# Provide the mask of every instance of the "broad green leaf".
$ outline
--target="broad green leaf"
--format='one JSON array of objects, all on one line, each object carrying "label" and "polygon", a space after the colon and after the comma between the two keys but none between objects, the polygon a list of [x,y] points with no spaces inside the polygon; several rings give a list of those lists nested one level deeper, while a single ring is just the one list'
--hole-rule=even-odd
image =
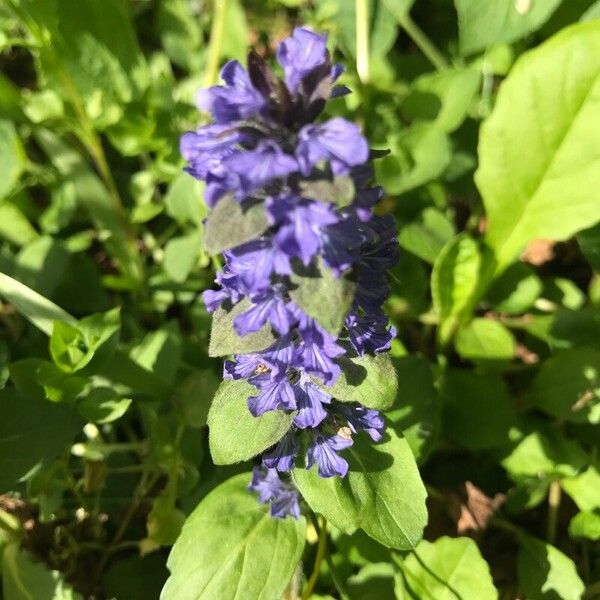
[{"label": "broad green leaf", "polygon": [[103,424],[110,423],[119,419],[126,413],[132,402],[131,398],[124,398],[117,393],[117,391],[110,387],[95,387],[90,390],[77,402],[77,408],[80,414],[88,421],[94,423]]},{"label": "broad green leaf", "polygon": [[359,572],[348,578],[347,583],[347,588],[350,598],[360,598],[360,600],[381,600],[384,598],[394,598],[394,574],[395,570],[392,564],[382,562],[378,563],[368,564],[362,567]]},{"label": "broad green leaf", "polygon": [[509,330],[501,322],[486,318],[475,318],[465,326],[459,329],[455,339],[455,347],[459,355],[469,360],[478,361],[509,360],[513,358],[515,353],[515,341]]},{"label": "broad green leaf", "polygon": [[312,265],[307,268],[298,269],[291,274],[290,278],[294,288],[290,289],[289,293],[291,300],[308,315],[316,319],[323,328],[336,336],[343,326],[344,320],[352,305],[356,289],[356,283],[344,275],[336,277],[323,261],[319,259],[318,266]]},{"label": "broad green leaf", "polygon": [[26,156],[14,125],[11,121],[0,119],[0,200],[2,200],[10,193],[17,182],[25,166],[26,160]]},{"label": "broad green leaf", "polygon": [[412,597],[439,600],[473,599],[482,600],[497,600],[498,592],[494,586],[489,567],[481,555],[476,543],[472,539],[464,537],[454,538],[443,536],[432,543],[424,540],[399,564]]},{"label": "broad green leaf", "polygon": [[530,404],[562,420],[600,422],[600,352],[594,348],[577,347],[559,352],[542,363],[528,390],[526,398]]},{"label": "broad green leaf", "polygon": [[455,234],[455,230],[453,224],[442,212],[435,208],[427,207],[416,218],[400,227],[399,240],[400,246],[427,262],[432,264],[445,244],[449,242]]},{"label": "broad green leaf", "polygon": [[440,401],[434,385],[430,364],[426,358],[416,355],[410,355],[392,360],[398,379],[398,390],[394,408],[385,414],[397,430],[404,436],[418,462],[423,461],[433,449],[440,432]]},{"label": "broad green leaf", "polygon": [[454,131],[463,123],[474,100],[480,84],[481,72],[470,68],[460,68],[434,73],[428,73],[420,77],[412,84],[411,91],[403,101],[401,108],[402,113],[412,120],[421,120],[431,122],[447,133]]},{"label": "broad green leaf", "polygon": [[275,338],[268,323],[259,331],[242,336],[236,334],[233,324],[235,317],[251,308],[251,303],[248,299],[244,299],[228,310],[222,307],[217,309],[213,314],[209,348],[209,356],[213,357],[241,353],[250,353],[264,350],[275,342]]},{"label": "broad green leaf", "polygon": [[566,438],[551,430],[541,432],[534,432],[527,435],[521,440],[517,444],[507,457],[501,461],[501,465],[506,469],[513,480],[518,481],[530,477],[536,478],[547,477],[558,478],[575,476],[587,461],[587,457],[583,449],[577,443]]},{"label": "broad green leaf", "polygon": [[439,391],[443,401],[442,423],[444,435],[454,443],[473,451],[501,446],[509,442],[509,430],[518,423],[514,403],[501,377],[490,374],[481,375],[467,369],[448,369],[444,374]]},{"label": "broad green leaf", "polygon": [[476,175],[476,183],[482,195],[489,223],[486,239],[496,255],[498,270],[502,270],[514,259],[530,240],[541,238],[565,240],[578,231],[592,225],[600,219],[600,205],[593,194],[600,185],[600,153],[597,142],[597,132],[600,126],[600,21],[571,26],[521,57],[501,87],[494,111],[482,126],[479,148],[480,165]]},{"label": "broad green leaf", "polygon": [[38,235],[30,222],[20,209],[14,205],[6,202],[0,206],[0,236],[15,245],[22,246],[36,239]]},{"label": "broad green leaf", "polygon": [[463,233],[457,236],[447,243],[438,255],[435,261],[431,277],[431,290],[434,308],[439,318],[439,330],[438,334],[441,340],[445,341],[449,339],[462,313],[468,309],[477,289],[482,260],[478,245],[474,240]]},{"label": "broad green leaf", "polygon": [[192,72],[201,68],[202,31],[199,20],[194,14],[192,7],[186,0],[162,0],[158,3],[157,24],[160,34],[161,41],[166,53],[174,63]]},{"label": "broad green leaf", "polygon": [[577,514],[571,521],[569,525],[569,535],[574,538],[585,538],[593,540],[600,540],[600,512],[591,512],[585,511]]},{"label": "broad green leaf", "polygon": [[248,398],[259,393],[256,387],[243,380],[225,380],[220,385],[213,399],[208,415],[209,437],[209,445],[212,458],[215,464],[222,465],[249,460],[279,441],[292,425],[293,415],[279,410],[268,412],[259,417],[253,417],[248,408]]},{"label": "broad green leaf", "polygon": [[580,248],[590,265],[595,271],[600,272],[600,224],[598,224],[593,227],[580,232],[577,236],[577,240]]},{"label": "broad green leaf", "polygon": [[183,283],[187,279],[198,260],[201,253],[201,237],[199,232],[196,231],[184,236],[171,238],[165,247],[163,267],[165,271],[174,282]]},{"label": "broad green leaf", "polygon": [[245,489],[251,478],[251,473],[244,473],[230,479],[220,485],[204,498],[184,524],[182,532],[171,552],[167,565],[171,574],[161,594],[161,600],[236,600],[242,597],[269,600],[281,597],[295,570],[304,548],[306,523],[304,518],[273,519],[268,513],[268,505],[258,503],[257,498]]},{"label": "broad green leaf", "polygon": [[577,572],[574,562],[559,550],[553,546],[530,536],[523,535],[520,540],[520,546],[517,564],[520,588],[529,600],[552,600],[560,598],[562,600],[580,600],[584,591],[585,587]]},{"label": "broad green leaf", "polygon": [[597,19],[600,19],[600,1],[596,1],[580,18],[581,21],[589,21]]},{"label": "broad green leaf", "polygon": [[297,467],[292,474],[303,496],[313,510],[320,513],[335,526],[346,533],[353,533],[358,527],[384,546],[400,549],[413,549],[421,538],[427,519],[425,504],[426,493],[410,448],[406,440],[399,438],[392,428],[387,428],[385,439],[375,445],[364,433],[354,437],[354,445],[341,453],[349,462],[350,467],[346,477],[321,478],[315,466],[309,471]]},{"label": "broad green leaf", "polygon": [[448,137],[442,129],[433,124],[425,123],[418,123],[387,141],[392,153],[374,164],[378,182],[383,185],[388,193],[395,195],[399,195],[422,185],[440,176],[449,164],[451,159],[451,151]]},{"label": "broad green leaf", "polygon": [[563,0],[545,0],[541,2],[530,0],[455,0],[455,4],[458,14],[460,49],[462,54],[470,54],[504,42],[513,42],[538,29],[552,14]]},{"label": "broad green leaf", "polygon": [[28,552],[20,549],[18,543],[12,542],[2,552],[2,580],[4,600],[82,600],[82,596],[74,591],[70,585],[65,582],[61,573],[55,570],[50,570],[41,562],[34,560]]},{"label": "broad green leaf", "polygon": [[590,466],[586,471],[574,477],[561,480],[561,485],[564,490],[573,500],[581,511],[591,511],[600,509],[600,473],[595,466]]},{"label": "broad green leaf", "polygon": [[342,356],[336,360],[341,368],[341,374],[332,386],[322,386],[327,392],[341,402],[357,402],[367,407],[382,410],[390,408],[395,401],[398,388],[398,378],[391,360],[387,352],[374,355],[365,355],[361,357],[349,358]]},{"label": "broad green leaf", "polygon": [[249,34],[245,11],[240,0],[228,0],[226,8],[224,30],[228,33],[223,38],[220,48],[220,56],[231,59],[237,59],[243,62],[246,58],[249,42],[248,38]]},{"label": "broad green leaf", "polygon": [[179,384],[174,391],[171,399],[177,408],[186,424],[190,427],[198,428],[206,426],[208,413],[211,401],[217,390],[221,382],[222,378],[210,369],[202,369],[193,372]]},{"label": "broad green leaf", "polygon": [[487,299],[494,307],[495,311],[512,314],[518,314],[527,311],[534,303],[542,292],[542,283],[540,279],[531,268],[521,262],[517,262],[509,266],[493,283],[487,294]]},{"label": "broad green leaf", "polygon": [[226,250],[237,246],[254,239],[262,234],[269,227],[263,203],[256,203],[249,206],[243,207],[229,194],[220,199],[209,214],[204,226],[204,248],[210,254],[218,254]]},{"label": "broad green leaf", "polygon": [[10,491],[20,479],[26,476],[44,459],[51,460],[64,451],[66,445],[70,443],[82,427],[82,420],[71,407],[54,404],[45,400],[41,400],[33,396],[17,394],[13,389],[0,390],[0,494]]},{"label": "broad green leaf", "polygon": [[191,223],[197,226],[201,225],[203,220],[207,215],[208,210],[203,200],[203,191],[204,187],[203,183],[190,176],[187,172],[182,172],[173,180],[164,199],[165,208],[167,213],[181,224]]}]

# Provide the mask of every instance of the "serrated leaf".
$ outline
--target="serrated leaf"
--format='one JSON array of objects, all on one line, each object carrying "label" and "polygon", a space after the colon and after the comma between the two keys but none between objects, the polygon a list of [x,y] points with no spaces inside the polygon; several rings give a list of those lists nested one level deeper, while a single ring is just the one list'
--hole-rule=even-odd
[{"label": "serrated leaf", "polygon": [[263,204],[255,203],[244,207],[229,194],[219,200],[208,216],[205,222],[204,241],[205,250],[210,254],[218,254],[228,249],[233,248],[258,237],[269,227]]},{"label": "serrated leaf", "polygon": [[293,415],[279,410],[268,412],[259,417],[253,417],[248,408],[248,398],[259,393],[258,389],[244,380],[226,380],[221,383],[214,397],[208,414],[209,438],[209,445],[213,462],[218,465],[231,464],[251,459],[279,441],[292,425]]},{"label": "serrated leaf", "polygon": [[361,357],[349,358],[343,356],[338,358],[337,362],[341,368],[341,374],[332,386],[322,386],[327,392],[341,402],[357,402],[369,408],[384,410],[390,408],[395,401],[398,388],[398,378],[392,362],[387,353],[372,355],[365,355]]},{"label": "serrated leaf", "polygon": [[195,509],[184,524],[182,531],[170,554],[167,565],[171,574],[161,594],[161,600],[232,600],[240,598],[239,591],[243,589],[243,598],[279,599],[292,577],[304,548],[306,524],[305,518],[274,519],[268,513],[268,504],[260,504],[254,495],[246,490],[251,478],[250,472],[233,477],[213,490]]},{"label": "serrated leaf", "polygon": [[365,435],[354,436],[354,446],[343,452],[343,456],[348,460],[350,467],[346,477],[321,478],[314,467],[309,471],[297,467],[293,472],[294,479],[303,496],[313,510],[320,513],[335,526],[346,533],[353,533],[358,527],[384,546],[400,549],[411,549],[420,541],[427,518],[425,503],[426,493],[413,456],[406,440],[397,436],[393,429],[387,428],[385,439],[376,445]]},{"label": "serrated leaf", "polygon": [[337,277],[320,259],[318,265],[307,268],[298,268],[290,277],[292,283],[295,287],[288,292],[293,302],[307,314],[317,320],[321,326],[332,334],[337,335],[343,326],[344,320],[353,302],[356,289],[356,283],[344,275]]},{"label": "serrated leaf", "polygon": [[600,157],[597,132],[600,126],[600,22],[596,21],[569,27],[538,47],[522,56],[501,86],[495,108],[482,127],[479,145],[480,166],[476,174],[476,183],[482,195],[489,223],[486,239],[496,255],[499,270],[505,268],[532,239],[563,240],[600,220],[600,205],[594,193],[600,186]]},{"label": "serrated leaf", "polygon": [[276,339],[268,323],[258,331],[241,337],[234,330],[233,322],[236,317],[251,307],[250,299],[245,298],[230,309],[220,307],[213,313],[209,347],[209,356],[214,357],[231,355],[231,354],[256,352],[264,350],[274,343]]}]

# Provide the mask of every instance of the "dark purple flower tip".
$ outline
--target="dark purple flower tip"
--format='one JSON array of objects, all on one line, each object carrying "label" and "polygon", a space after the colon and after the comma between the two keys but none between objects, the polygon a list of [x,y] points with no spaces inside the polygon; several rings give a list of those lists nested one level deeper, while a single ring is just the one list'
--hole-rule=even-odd
[{"label": "dark purple flower tip", "polygon": [[387,351],[390,349],[392,340],[396,334],[396,329],[392,326],[388,329],[389,319],[382,313],[369,313],[364,315],[349,314],[345,320],[345,324],[349,337],[351,343],[358,354],[362,355],[366,352],[370,353]]},{"label": "dark purple flower tip", "polygon": [[223,162],[225,169],[236,175],[240,182],[239,193],[241,198],[274,179],[284,177],[298,170],[298,163],[294,157],[283,152],[275,142],[268,140],[264,140],[253,150],[245,150],[236,152],[227,157]]},{"label": "dark purple flower tip", "polygon": [[331,396],[315,385],[305,373],[300,373],[300,377],[297,383],[293,385],[296,401],[297,413],[294,418],[294,424],[298,427],[303,429],[308,428],[316,428],[327,416],[327,412],[323,405],[331,403]]},{"label": "dark purple flower tip", "polygon": [[298,451],[298,444],[295,433],[289,430],[279,443],[269,452],[263,455],[262,460],[264,466],[270,469],[275,469],[280,472],[287,472],[293,469],[295,465],[296,458]]},{"label": "dark purple flower tip", "polygon": [[270,510],[271,516],[278,518],[284,518],[288,515],[298,519],[300,515],[299,499],[297,490],[290,484],[283,482],[280,478],[276,469],[263,469],[259,467],[254,467],[252,475],[252,479],[247,489],[258,493],[258,500],[262,503],[270,502],[271,505]]},{"label": "dark purple flower tip", "polygon": [[291,92],[295,93],[301,80],[317,67],[328,61],[328,54],[326,45],[327,39],[326,35],[321,36],[305,28],[298,27],[293,30],[293,35],[280,42],[276,52],[277,59],[284,70],[286,85]]},{"label": "dark purple flower tip", "polygon": [[373,441],[377,442],[381,440],[385,424],[383,419],[378,411],[372,409],[368,409],[360,405],[346,404],[341,404],[337,403],[335,407],[335,411],[344,417],[353,433],[357,433],[360,431],[364,431],[371,437]]},{"label": "dark purple flower tip", "polygon": [[285,275],[291,274],[290,256],[266,239],[249,241],[237,247],[226,253],[227,262],[231,273],[238,275],[249,293],[256,293],[270,286],[272,274]]},{"label": "dark purple flower tip", "polygon": [[267,412],[279,409],[294,410],[296,407],[296,400],[294,391],[285,373],[266,373],[253,377],[251,382],[259,389],[259,395],[248,397],[248,407],[250,412],[255,418]]},{"label": "dark purple flower tip", "polygon": [[353,443],[351,439],[348,439],[339,435],[327,436],[321,433],[316,433],[307,451],[306,459],[307,461],[307,469],[309,469],[316,463],[318,466],[318,475],[325,478],[336,476],[344,477],[347,473],[348,469],[348,462],[338,455],[337,451],[350,447]]},{"label": "dark purple flower tip", "polygon": [[300,324],[301,341],[298,347],[298,358],[304,369],[308,373],[318,376],[323,379],[324,383],[330,385],[334,383],[341,371],[339,366],[332,360],[345,353],[344,349],[336,343],[335,337],[327,332],[310,319],[309,325],[304,325]]},{"label": "dark purple flower tip", "polygon": [[238,61],[232,60],[225,64],[221,71],[221,77],[227,86],[215,86],[200,90],[196,97],[196,105],[201,110],[205,110],[211,113],[217,123],[222,124],[250,117],[260,113],[265,108],[265,101],[261,94],[253,87],[247,72]]},{"label": "dark purple flower tip", "polygon": [[302,173],[307,176],[317,163],[324,160],[329,161],[334,174],[341,175],[349,173],[352,167],[362,164],[368,159],[369,153],[368,144],[356,125],[342,118],[337,117],[318,125],[306,125],[299,133],[299,141],[296,151],[296,155]]},{"label": "dark purple flower tip", "polygon": [[289,331],[294,320],[293,316],[287,308],[286,303],[281,296],[278,289],[274,288],[249,296],[253,305],[247,310],[236,317],[233,324],[236,331],[241,336],[258,331],[267,323],[271,325],[280,335],[286,335]]}]

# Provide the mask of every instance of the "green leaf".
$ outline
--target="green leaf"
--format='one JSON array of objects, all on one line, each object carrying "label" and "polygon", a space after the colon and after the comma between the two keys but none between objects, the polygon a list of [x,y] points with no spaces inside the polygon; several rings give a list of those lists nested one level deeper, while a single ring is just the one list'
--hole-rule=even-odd
[{"label": "green leaf", "polygon": [[249,206],[242,206],[230,193],[219,200],[209,214],[205,223],[204,248],[210,254],[218,254],[226,250],[237,246],[254,239],[262,234],[269,227],[263,203],[255,203]]},{"label": "green leaf", "polygon": [[583,583],[572,560],[555,547],[530,536],[523,535],[520,540],[520,546],[517,564],[520,588],[529,600],[551,600],[559,598],[563,600],[580,600],[585,588]]},{"label": "green leaf", "polygon": [[242,336],[236,334],[233,324],[234,318],[249,309],[252,305],[249,299],[245,298],[227,311],[222,306],[213,313],[209,347],[209,356],[214,357],[242,353],[250,353],[264,350],[274,343],[276,339],[271,330],[270,326],[266,324],[259,331]]},{"label": "green leaf", "polygon": [[396,372],[398,381],[398,387],[396,407],[385,415],[394,424],[394,428],[404,436],[418,462],[423,461],[433,449],[439,435],[440,427],[440,404],[438,395],[434,386],[433,377],[430,364],[426,358],[416,355],[410,355],[392,360]]},{"label": "green leaf", "polygon": [[455,4],[458,14],[460,49],[462,54],[470,54],[501,43],[513,42],[538,29],[552,14],[563,0],[546,0],[542,2],[535,2],[531,0],[455,0]]},{"label": "green leaf", "polygon": [[4,199],[10,193],[17,182],[26,164],[26,155],[16,131],[14,124],[8,120],[0,119],[0,200]]},{"label": "green leaf", "polygon": [[4,600],[82,600],[82,596],[74,591],[64,580],[60,571],[50,570],[42,563],[34,560],[29,553],[19,549],[19,543],[10,543],[4,550],[2,554],[2,579]]},{"label": "green leaf", "polygon": [[517,444],[507,457],[501,461],[502,466],[506,469],[513,480],[518,481],[529,477],[534,478],[548,477],[557,478],[575,476],[587,461],[587,456],[583,450],[578,444],[551,430],[546,430],[542,432],[534,432],[527,435],[521,440]]},{"label": "green leaf", "polygon": [[405,440],[400,437],[389,427],[383,440],[375,445],[365,434],[355,436],[353,446],[342,453],[350,465],[347,477],[321,478],[315,466],[309,471],[297,467],[293,472],[294,479],[303,496],[313,510],[320,513],[335,526],[347,534],[361,527],[366,533],[384,546],[400,549],[411,549],[420,541],[427,518],[425,503],[426,493],[410,448]]},{"label": "green leaf", "polygon": [[359,572],[348,578],[347,583],[347,588],[350,598],[360,598],[360,600],[380,600],[383,598],[395,598],[394,591],[394,574],[395,570],[393,564],[383,563],[378,563],[368,564],[362,567]]},{"label": "green leaf", "polygon": [[540,279],[531,268],[521,262],[517,262],[509,266],[493,283],[487,294],[487,298],[496,311],[511,314],[518,314],[527,311],[534,303],[542,292],[542,283]]},{"label": "green leaf", "polygon": [[586,471],[574,477],[561,480],[561,485],[564,490],[573,500],[581,511],[592,511],[600,508],[600,473],[595,466],[590,466]]},{"label": "green leaf", "polygon": [[278,442],[291,427],[294,416],[279,410],[268,412],[259,417],[253,417],[248,408],[248,398],[259,393],[256,387],[243,380],[225,380],[220,385],[213,399],[208,415],[209,437],[209,445],[212,458],[216,465],[231,464],[252,458]]},{"label": "green leaf", "polygon": [[451,151],[448,137],[442,129],[433,124],[425,123],[417,123],[387,142],[393,153],[375,163],[376,178],[389,194],[399,195],[422,185],[440,176],[449,164],[451,159]]},{"label": "green leaf", "polygon": [[593,348],[578,347],[559,352],[542,363],[528,390],[526,398],[529,404],[538,408],[560,419],[579,422],[587,420],[596,424],[600,422],[600,351]]},{"label": "green leaf", "polygon": [[14,205],[6,202],[0,206],[0,236],[15,245],[20,246],[26,245],[37,238],[38,234],[24,214]]},{"label": "green leaf", "polygon": [[454,538],[443,536],[432,543],[424,540],[399,564],[412,598],[431,598],[437,600],[455,600],[459,598],[476,598],[480,600],[496,600],[499,594],[494,586],[489,567],[481,555],[476,543],[472,539],[464,537]]},{"label": "green leaf", "polygon": [[174,499],[168,495],[164,494],[156,497],[153,502],[150,512],[147,519],[147,527],[148,539],[156,544],[164,546],[172,546],[176,541],[181,532],[182,527],[186,519],[186,515],[176,507]]},{"label": "green leaf", "polygon": [[515,341],[509,330],[501,322],[486,318],[475,318],[470,323],[459,330],[455,339],[455,347],[459,355],[467,359],[476,361],[511,360],[515,353]]},{"label": "green leaf", "polygon": [[600,540],[600,512],[588,512],[584,511],[577,514],[571,521],[569,525],[569,535],[574,538],[585,538],[593,540]]},{"label": "green leaf", "polygon": [[438,334],[441,340],[448,341],[461,315],[469,308],[477,289],[482,260],[477,243],[464,233],[455,237],[447,243],[438,255],[435,261],[431,277],[431,290],[434,308],[438,315],[439,321],[439,330]]},{"label": "green leaf", "polygon": [[245,60],[248,49],[249,42],[248,35],[249,37],[248,27],[246,19],[246,13],[239,0],[230,0],[227,4],[225,14],[225,19],[224,30],[228,33],[223,37],[220,49],[220,56],[231,59],[237,59],[242,62]]},{"label": "green leaf", "polygon": [[590,265],[595,271],[600,272],[600,224],[598,224],[593,227],[580,232],[577,236],[577,241],[582,252]]},{"label": "green leaf", "polygon": [[119,419],[126,413],[133,400],[121,397],[112,387],[95,387],[88,392],[78,401],[77,408],[81,415],[88,421],[94,423],[103,424],[110,423]]},{"label": "green leaf", "polygon": [[182,381],[173,392],[172,400],[177,408],[186,424],[190,427],[198,428],[206,426],[208,413],[211,401],[217,390],[222,380],[221,376],[217,376],[213,370],[209,369],[203,369],[195,371]]},{"label": "green leaf", "polygon": [[289,294],[292,301],[308,315],[318,321],[320,325],[332,334],[337,335],[343,326],[344,320],[353,302],[356,289],[356,283],[344,275],[336,277],[320,258],[317,266],[313,265],[307,268],[297,268],[290,276],[291,282],[296,287],[290,290]]},{"label": "green leaf", "polygon": [[373,355],[365,355],[361,357],[349,358],[343,356],[338,358],[337,362],[341,368],[341,374],[332,386],[321,386],[331,395],[341,402],[358,402],[368,408],[383,410],[390,408],[395,401],[398,388],[398,379],[392,362],[387,352]]},{"label": "green leaf", "polygon": [[416,218],[400,227],[399,242],[401,247],[411,252],[428,263],[432,264],[445,244],[449,242],[455,234],[455,230],[453,224],[442,212],[435,208],[429,207],[423,210]]},{"label": "green leaf", "polygon": [[195,15],[190,4],[184,0],[164,0],[158,3],[157,22],[162,44],[168,57],[176,64],[192,72],[201,69],[201,60],[202,32],[199,21]]},{"label": "green leaf", "polygon": [[218,486],[200,503],[184,524],[182,532],[172,550],[167,563],[171,575],[161,594],[161,600],[233,600],[240,597],[240,589],[244,598],[258,598],[271,599],[280,598],[291,579],[304,548],[306,523],[304,518],[273,519],[268,513],[268,505],[258,503],[256,497],[245,489],[252,477],[248,472],[232,478]]},{"label": "green leaf", "polygon": [[600,19],[600,1],[596,1],[580,18],[581,21],[590,21],[596,19]]},{"label": "green leaf", "polygon": [[208,211],[203,199],[203,193],[204,187],[203,183],[195,179],[186,172],[182,172],[173,180],[165,196],[164,201],[167,214],[176,220],[181,224],[191,223],[197,226],[201,226],[203,219],[207,216]]},{"label": "green leaf", "polygon": [[476,183],[482,195],[489,222],[486,238],[496,256],[499,271],[505,268],[531,240],[541,238],[565,240],[578,231],[592,225],[600,219],[600,205],[593,194],[600,186],[600,173],[596,131],[600,126],[600,100],[596,91],[600,85],[600,21],[571,26],[520,58],[501,87],[494,110],[482,127],[479,145],[480,166],[476,174]]},{"label": "green leaf", "polygon": [[174,282],[183,283],[187,279],[198,260],[201,253],[201,237],[199,232],[196,231],[184,236],[171,238],[165,247],[163,267],[165,271]]},{"label": "green leaf", "polygon": [[440,392],[443,402],[443,431],[445,436],[454,443],[473,451],[501,446],[509,442],[509,430],[518,423],[514,403],[501,377],[490,374],[478,374],[470,370],[462,369],[447,369],[441,383]]},{"label": "green leaf", "polygon": [[11,389],[0,390],[0,494],[10,491],[20,479],[26,476],[44,459],[52,459],[63,452],[65,448],[80,430],[83,424],[80,418],[72,408],[64,405],[58,405],[27,395],[21,396]]}]

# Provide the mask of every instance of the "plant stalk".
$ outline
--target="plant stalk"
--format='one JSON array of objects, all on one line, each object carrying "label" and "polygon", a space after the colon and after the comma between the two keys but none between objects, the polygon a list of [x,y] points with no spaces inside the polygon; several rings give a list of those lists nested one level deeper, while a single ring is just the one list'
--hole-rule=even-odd
[{"label": "plant stalk", "polygon": [[408,13],[399,18],[399,23],[413,41],[438,71],[443,71],[448,69],[449,65],[442,53],[431,41],[412,19]]},{"label": "plant stalk", "polygon": [[207,87],[213,85],[217,82],[219,66],[219,62],[221,55],[221,50],[224,32],[226,16],[228,8],[229,0],[214,0],[214,16],[211,26],[209,51],[205,76],[205,84]]},{"label": "plant stalk", "polygon": [[306,600],[311,596],[321,571],[321,565],[326,553],[327,540],[326,521],[323,516],[321,518],[317,550],[312,573],[303,591],[301,598],[302,600]]},{"label": "plant stalk", "polygon": [[554,544],[556,535],[558,515],[561,499],[561,489],[559,480],[555,480],[550,483],[548,497],[547,533],[546,537],[549,544]]},{"label": "plant stalk", "polygon": [[355,0],[356,36],[356,64],[359,77],[362,83],[367,83],[369,80],[369,26],[369,0]]}]

